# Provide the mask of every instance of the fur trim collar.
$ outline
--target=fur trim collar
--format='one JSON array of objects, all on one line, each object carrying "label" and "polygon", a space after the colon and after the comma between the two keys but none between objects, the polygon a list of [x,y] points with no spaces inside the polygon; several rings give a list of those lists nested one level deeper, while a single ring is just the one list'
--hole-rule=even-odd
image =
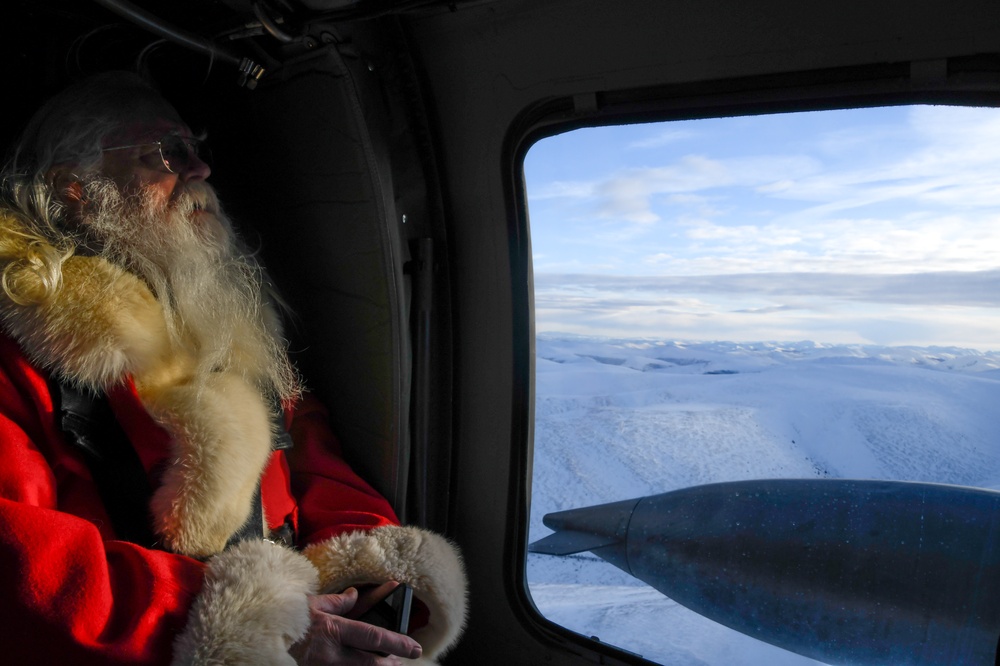
[{"label": "fur trim collar", "polygon": [[255,487],[271,452],[270,412],[258,390],[240,374],[222,371],[199,377],[197,350],[171,340],[162,307],[141,279],[98,257],[71,256],[61,262],[61,284],[51,290],[49,266],[38,258],[44,254],[57,257],[56,249],[30,237],[15,219],[0,213],[0,266],[3,288],[0,292],[0,323],[34,362],[60,378],[97,392],[132,378],[145,409],[172,437],[172,462],[151,502],[155,530],[162,536],[165,546],[175,552],[203,558],[222,551],[228,539],[249,517]]}]

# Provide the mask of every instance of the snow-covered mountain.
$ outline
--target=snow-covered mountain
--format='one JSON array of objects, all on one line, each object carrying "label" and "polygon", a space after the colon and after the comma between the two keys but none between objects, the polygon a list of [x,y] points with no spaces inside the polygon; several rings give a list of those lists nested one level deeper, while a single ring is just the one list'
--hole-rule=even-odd
[{"label": "snow-covered mountain", "polygon": [[[951,348],[886,347],[800,343],[689,343],[649,340],[598,339],[544,334],[537,339],[536,414],[530,533],[532,542],[550,533],[540,522],[550,512],[661,493],[688,486],[739,479],[832,477],[928,481],[1000,489],[1000,353]],[[546,617],[582,634],[594,637],[665,664],[787,665],[818,662],[783,651],[706,620],[588,553],[564,558],[529,554],[528,579],[533,600]]]}]

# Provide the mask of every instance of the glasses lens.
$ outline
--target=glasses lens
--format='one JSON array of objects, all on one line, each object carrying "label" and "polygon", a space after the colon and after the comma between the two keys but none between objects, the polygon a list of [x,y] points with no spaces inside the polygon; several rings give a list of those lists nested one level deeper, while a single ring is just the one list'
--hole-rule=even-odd
[{"label": "glasses lens", "polygon": [[160,153],[165,166],[172,172],[176,173],[190,167],[194,156],[196,156],[207,163],[207,155],[201,140],[173,135],[169,135],[160,140]]}]

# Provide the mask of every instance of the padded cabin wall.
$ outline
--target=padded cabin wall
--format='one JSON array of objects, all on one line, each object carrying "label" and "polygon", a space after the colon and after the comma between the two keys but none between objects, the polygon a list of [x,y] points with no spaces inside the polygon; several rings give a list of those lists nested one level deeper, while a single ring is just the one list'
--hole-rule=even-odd
[{"label": "padded cabin wall", "polygon": [[451,291],[449,280],[450,257],[436,141],[429,116],[431,104],[424,97],[419,73],[399,21],[392,17],[353,26],[350,38],[354,52],[369,75],[357,79],[367,114],[378,114],[392,178],[398,230],[410,254],[405,269],[411,300],[409,320],[413,360],[411,394],[411,464],[407,521],[447,534],[451,494],[453,448],[451,439],[452,365]]},{"label": "padded cabin wall", "polygon": [[408,255],[398,229],[388,157],[376,113],[360,106],[354,77],[366,75],[357,63],[346,63],[331,47],[271,73],[253,93],[240,93],[214,121],[211,133],[226,150],[213,177],[238,220],[247,221],[260,236],[264,261],[297,316],[289,332],[293,354],[310,387],[330,410],[332,424],[351,465],[402,513],[405,507],[409,461],[409,395],[411,366],[407,320],[407,293],[403,268]]}]

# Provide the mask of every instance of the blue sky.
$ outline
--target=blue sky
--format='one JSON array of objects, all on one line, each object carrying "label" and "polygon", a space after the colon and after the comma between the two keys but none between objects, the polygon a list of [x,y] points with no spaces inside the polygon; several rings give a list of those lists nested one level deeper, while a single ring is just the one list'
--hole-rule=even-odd
[{"label": "blue sky", "polygon": [[772,115],[584,129],[544,139],[531,148],[525,160],[536,291],[537,331],[692,340],[812,340],[816,342],[965,347],[1000,350],[1000,111],[981,108],[918,106]]}]

